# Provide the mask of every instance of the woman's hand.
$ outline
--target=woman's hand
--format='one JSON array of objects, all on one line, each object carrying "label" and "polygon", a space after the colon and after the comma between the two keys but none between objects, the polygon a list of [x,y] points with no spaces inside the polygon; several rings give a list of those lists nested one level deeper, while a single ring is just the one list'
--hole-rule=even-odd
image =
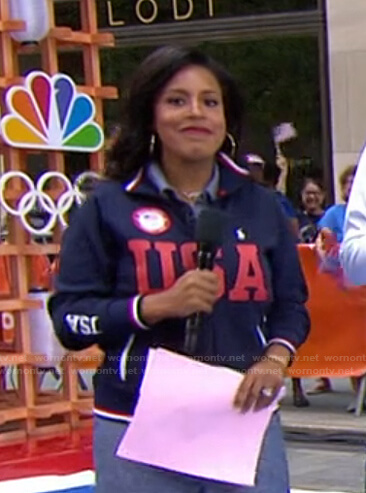
[{"label": "woman's hand", "polygon": [[243,412],[247,411],[252,407],[256,410],[260,410],[270,405],[278,395],[280,390],[284,383],[285,366],[281,363],[265,357],[263,360],[253,365],[246,373],[238,389],[234,399],[234,407]]},{"label": "woman's hand", "polygon": [[320,230],[318,235],[315,241],[315,245],[318,256],[323,260],[325,256],[334,252],[338,249],[338,245],[336,235],[329,228],[325,227]]},{"label": "woman's hand", "polygon": [[176,281],[172,287],[159,293],[145,296],[142,301],[141,306],[141,313],[142,317],[147,324],[154,324],[161,320],[168,318],[184,318],[198,312],[211,313],[214,305],[217,299],[219,287],[219,279],[216,273],[208,270],[190,270],[185,273]]},{"label": "woman's hand", "polygon": [[342,268],[339,257],[340,244],[337,242],[337,238],[335,234],[328,228],[322,228],[319,233],[315,243],[316,247],[317,254],[320,260],[320,271],[327,272],[336,276],[343,280],[343,273]]}]

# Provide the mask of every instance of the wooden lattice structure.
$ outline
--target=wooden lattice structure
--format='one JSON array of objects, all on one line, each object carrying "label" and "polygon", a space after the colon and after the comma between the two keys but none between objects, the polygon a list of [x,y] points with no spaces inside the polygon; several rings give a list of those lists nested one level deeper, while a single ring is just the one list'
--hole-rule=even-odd
[{"label": "wooden lattice structure", "polygon": [[[44,392],[39,385],[39,364],[43,357],[39,354],[32,354],[30,342],[30,324],[29,309],[42,308],[42,302],[29,298],[29,290],[31,286],[31,267],[38,260],[58,253],[61,234],[60,228],[55,229],[51,244],[34,244],[18,219],[9,215],[7,241],[0,244],[0,259],[3,267],[0,271],[0,280],[7,276],[10,284],[9,289],[0,289],[0,313],[6,312],[15,320],[14,328],[9,336],[4,323],[0,331],[0,369],[1,373],[0,402],[0,443],[5,440],[23,438],[30,435],[39,435],[68,430],[90,422],[92,395],[80,389],[77,369],[86,366],[95,367],[97,363],[94,355],[88,364],[81,354],[69,355],[59,364],[61,382],[58,390]],[[11,38],[10,31],[24,28],[24,22],[9,19],[8,0],[0,0],[0,85],[2,114],[4,109],[4,90],[11,85],[22,82],[19,66],[19,55],[35,50],[41,55],[42,70],[53,76],[58,70],[58,53],[66,48],[82,50],[85,84],[77,90],[93,97],[96,107],[96,121],[103,127],[103,99],[112,99],[117,97],[116,87],[102,87],[99,52],[99,47],[114,46],[113,35],[98,32],[95,0],[80,0],[81,30],[76,32],[66,27],[55,27],[53,2],[49,0],[51,19],[51,28],[48,36],[35,47],[22,46]],[[1,143],[4,171],[16,170],[24,171],[28,151],[14,148]],[[63,152],[49,151],[47,155],[48,169],[65,173],[65,162]],[[6,192],[6,199],[15,204],[24,190],[15,178]],[[89,155],[89,166],[91,170],[99,172],[103,166],[104,156],[102,150]],[[50,194],[54,199],[61,191],[51,184]],[[9,368],[13,373],[13,385],[9,385]]]}]

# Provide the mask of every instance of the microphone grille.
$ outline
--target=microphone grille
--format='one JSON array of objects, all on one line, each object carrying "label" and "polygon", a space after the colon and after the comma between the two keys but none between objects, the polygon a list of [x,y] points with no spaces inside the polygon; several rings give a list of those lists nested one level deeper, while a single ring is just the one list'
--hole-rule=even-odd
[{"label": "microphone grille", "polygon": [[224,215],[221,211],[211,208],[204,208],[200,213],[197,219],[195,235],[195,239],[197,243],[205,244],[209,246],[215,247],[219,247],[223,242]]}]

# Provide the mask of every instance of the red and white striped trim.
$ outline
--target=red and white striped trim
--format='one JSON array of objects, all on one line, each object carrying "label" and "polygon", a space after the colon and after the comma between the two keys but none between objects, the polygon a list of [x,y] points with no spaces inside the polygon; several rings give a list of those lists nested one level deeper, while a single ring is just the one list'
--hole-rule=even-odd
[{"label": "red and white striped trim", "polygon": [[97,416],[104,418],[116,420],[118,421],[131,422],[133,418],[133,416],[124,414],[120,414],[112,412],[99,409],[95,407],[92,412]]},{"label": "red and white striped trim", "polygon": [[134,323],[141,329],[145,330],[149,330],[151,328],[150,327],[144,324],[141,320],[139,316],[138,309],[138,305],[139,301],[142,296],[141,295],[137,295],[132,299],[131,306],[131,316]]},{"label": "red and white striped trim", "polygon": [[125,186],[125,190],[128,192],[133,191],[134,188],[138,185],[142,178],[143,172],[143,168],[140,168],[135,177]]},{"label": "red and white striped trim", "polygon": [[296,354],[296,349],[290,342],[285,339],[279,338],[274,338],[270,340],[269,340],[267,344],[267,346],[269,346],[273,344],[279,344],[284,346],[289,349],[289,350],[292,354]]},{"label": "red and white striped trim", "polygon": [[219,160],[222,164],[226,165],[232,169],[234,171],[242,175],[249,176],[250,174],[248,170],[238,165],[226,154],[222,152],[219,152],[218,157],[219,155]]}]

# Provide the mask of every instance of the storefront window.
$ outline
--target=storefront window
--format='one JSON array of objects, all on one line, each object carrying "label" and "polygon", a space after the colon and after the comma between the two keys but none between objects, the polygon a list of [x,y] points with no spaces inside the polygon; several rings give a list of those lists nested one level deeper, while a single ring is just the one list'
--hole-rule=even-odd
[{"label": "storefront window", "polygon": [[[296,201],[302,176],[310,174],[323,178],[323,171],[332,166],[327,160],[324,131],[324,106],[321,101],[321,91],[324,99],[324,73],[320,82],[321,63],[319,59],[319,30],[306,35],[281,35],[287,24],[283,19],[284,29],[273,36],[261,31],[256,40],[253,32],[249,38],[243,26],[243,38],[239,32],[237,38],[224,42],[215,41],[211,28],[207,42],[195,45],[223,63],[236,78],[243,90],[246,102],[246,120],[243,137],[243,146],[269,159],[273,156],[271,131],[274,126],[282,122],[292,122],[298,133],[297,139],[283,146],[291,162],[289,195]],[[204,25],[211,26],[215,19],[234,17],[256,16],[254,22],[259,26],[267,14],[290,13],[313,11],[320,13],[320,0],[138,0],[134,1],[120,0],[97,0],[99,27],[116,34],[130,25],[138,27],[146,25],[146,35],[143,29],[136,46],[118,46],[114,48],[101,49],[101,61],[103,84],[117,86],[121,95],[128,85],[131,73],[144,57],[151,51],[148,26],[170,23],[169,30],[174,22],[178,30],[185,22],[206,19]],[[57,25],[69,25],[75,29],[79,29],[80,6],[78,1],[59,1],[55,3]],[[115,100],[103,101],[106,138],[112,133],[119,121],[120,107]],[[62,71],[70,74],[78,83],[82,83],[76,69],[81,66],[80,54],[63,53],[59,60]]]},{"label": "storefront window", "polygon": [[[244,149],[261,154],[268,160],[273,156],[272,128],[282,122],[293,122],[299,137],[292,142],[284,145],[284,150],[291,160],[292,174],[290,194],[296,199],[298,194],[298,188],[302,175],[311,173],[321,177],[323,168],[320,95],[319,86],[319,70],[318,45],[316,37],[276,37],[278,38],[222,43],[210,42],[197,46],[223,63],[235,77],[242,89],[246,104],[246,111],[242,145]],[[138,64],[151,49],[146,47],[130,48],[125,47],[102,51],[102,71],[105,84],[118,86],[122,94],[128,84],[130,75]],[[105,117],[107,128],[113,128],[119,117],[119,108],[115,101],[105,102]]]},{"label": "storefront window", "polygon": [[[277,13],[285,12],[315,10],[319,0],[193,0],[97,0],[98,22],[100,28],[117,27],[139,24],[150,24],[208,19]],[[56,25],[67,25],[76,29],[80,29],[80,23],[79,2],[75,1],[55,1]]]}]

